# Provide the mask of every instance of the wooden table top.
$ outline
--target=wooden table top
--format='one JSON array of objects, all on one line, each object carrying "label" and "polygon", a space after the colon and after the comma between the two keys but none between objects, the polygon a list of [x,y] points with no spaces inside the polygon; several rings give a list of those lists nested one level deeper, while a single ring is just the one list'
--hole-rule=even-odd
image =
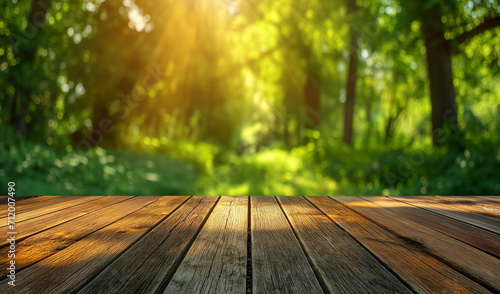
[{"label": "wooden table top", "polygon": [[0,267],[3,271],[0,293],[132,293],[444,293],[500,293],[500,197],[353,197],[285,197],[127,196],[84,196],[78,197],[42,196],[16,202],[15,287],[8,286],[7,269],[10,263],[7,218],[7,204],[1,204],[4,214],[0,216]]}]

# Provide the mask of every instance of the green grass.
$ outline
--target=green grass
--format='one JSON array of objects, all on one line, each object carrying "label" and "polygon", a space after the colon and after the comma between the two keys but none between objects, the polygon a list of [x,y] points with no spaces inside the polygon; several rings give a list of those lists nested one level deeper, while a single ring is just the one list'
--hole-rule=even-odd
[{"label": "green grass", "polygon": [[268,149],[252,155],[234,156],[229,156],[225,163],[218,165],[213,174],[204,175],[198,182],[197,188],[198,194],[236,195],[326,195],[334,193],[337,186],[336,182],[322,174],[318,165],[313,163],[309,155],[311,146],[304,146],[287,151],[279,149]]},{"label": "green grass", "polygon": [[106,150],[99,148],[86,152],[78,152],[64,153],[45,146],[28,144],[23,144],[19,146],[3,146],[0,150],[0,181],[5,183],[11,181],[16,181],[17,195],[23,196],[44,195],[172,195],[187,194],[193,190],[197,176],[197,172],[192,164],[183,162],[164,156],[112,150]]},{"label": "green grass", "polygon": [[0,143],[0,182],[16,181],[17,196],[49,195],[471,195],[475,194],[500,195],[500,148],[494,143],[476,142],[462,148],[418,150],[401,149],[354,150],[340,146],[323,146],[319,140],[290,150],[271,148],[252,154],[236,155],[219,147],[205,143],[200,144],[184,142],[162,146],[144,153],[97,148],[90,151],[62,152],[48,146],[21,141],[16,143]]}]

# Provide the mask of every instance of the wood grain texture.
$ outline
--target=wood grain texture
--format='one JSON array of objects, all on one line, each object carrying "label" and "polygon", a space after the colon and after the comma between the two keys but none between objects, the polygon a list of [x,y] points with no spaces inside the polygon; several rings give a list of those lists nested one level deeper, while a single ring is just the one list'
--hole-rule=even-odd
[{"label": "wood grain texture", "polygon": [[409,243],[417,245],[427,252],[438,256],[447,262],[456,269],[464,272],[475,278],[482,283],[500,292],[500,275],[497,274],[500,267],[500,260],[486,253],[444,234],[407,219],[401,217],[385,208],[358,197],[337,196],[332,198],[344,204],[359,213],[408,241]]},{"label": "wood grain texture", "polygon": [[[43,215],[62,210],[63,209],[81,204],[95,200],[104,196],[88,196],[84,197],[70,196],[54,196],[49,198],[43,197],[35,197],[39,200],[45,200],[45,202],[41,201],[38,202],[31,207],[31,209],[25,207],[24,201],[30,200],[32,199],[23,200],[16,203],[16,217],[15,222],[17,223]],[[7,226],[7,216],[0,218],[0,228]],[[1,207],[7,207],[7,204],[2,204]]]},{"label": "wood grain texture", "polygon": [[[136,197],[127,196],[119,198],[126,199],[122,202],[59,225],[25,239],[16,244],[16,261],[18,265],[17,269],[20,270],[73,244],[88,235],[140,208],[148,203]],[[0,265],[2,268],[8,264],[7,255],[8,247],[0,248]]]},{"label": "wood grain texture", "polygon": [[[491,199],[481,197],[473,196],[464,196],[456,197],[442,196],[438,196],[447,203],[451,203],[452,205],[456,205],[470,209],[471,213],[476,213],[483,216],[487,217],[491,217],[495,219],[500,219],[500,202],[494,201]],[[495,198],[500,201],[500,196]]]},{"label": "wood grain texture", "polygon": [[[25,199],[20,200],[16,205],[16,211],[20,213],[23,212],[29,211],[34,209],[41,208],[60,203],[65,201],[72,200],[64,196],[39,196],[41,197],[36,197]],[[71,196],[76,198],[80,198],[83,196]]]},{"label": "wood grain texture", "polygon": [[[194,239],[201,226],[216,202],[217,197],[192,197],[142,238],[103,270],[78,293],[134,293],[156,293],[164,289],[166,280],[171,276],[187,250],[189,245]],[[162,213],[170,212],[174,207],[166,201],[172,201],[171,197],[164,197]]]},{"label": "wood grain texture", "polygon": [[[459,219],[462,215],[494,221],[497,216],[496,209],[500,203],[488,197],[426,197],[397,199],[381,197],[251,197],[225,197],[99,197],[91,198],[49,197],[40,197],[26,213],[40,214],[19,223],[18,237],[25,236],[16,243],[16,265],[17,277],[15,293],[191,293],[244,293],[248,285],[257,293],[400,293],[410,290],[419,293],[500,293],[499,235]],[[426,203],[443,207],[433,209],[459,213],[457,217],[450,217],[422,207]],[[6,269],[8,246],[0,247],[0,267]],[[0,287],[0,293],[12,293],[12,288]],[[0,283],[7,283],[7,278],[3,276]],[[250,262],[247,273],[247,256]]]},{"label": "wood grain texture", "polygon": [[278,199],[312,262],[331,293],[413,293],[403,284],[363,247],[322,213],[302,197],[279,197]]},{"label": "wood grain texture", "polygon": [[222,197],[208,219],[206,223],[177,270],[164,292],[165,294],[192,293],[208,294],[213,293],[245,293],[246,289],[247,235],[248,211],[248,197]]},{"label": "wood grain texture", "polygon": [[[475,214],[483,217],[490,218],[499,222],[500,218],[500,197],[492,197],[462,196],[453,197],[449,196],[422,196],[417,199],[422,202],[426,202],[430,203],[443,205],[454,210],[465,212],[471,214]],[[400,197],[403,198],[408,198],[406,197]],[[492,200],[496,199],[497,201]]]},{"label": "wood grain texture", "polygon": [[408,243],[343,205],[326,197],[306,197],[331,219],[361,243],[399,276],[418,293],[491,293],[490,291],[434,258],[426,254],[419,248]]},{"label": "wood grain texture", "polygon": [[[17,234],[16,238],[19,240],[35,234],[39,232],[77,218],[122,201],[126,200],[128,198],[114,197],[98,197],[89,201],[67,208],[37,217],[28,219],[19,223],[16,222]],[[7,235],[7,232],[11,229],[5,227],[0,229],[0,235]],[[8,245],[8,240],[0,240],[0,247]]]},{"label": "wood grain texture", "polygon": [[[143,196],[134,198],[127,203],[135,205],[135,211],[115,222],[89,235],[72,245],[23,270],[17,274],[17,280],[16,293],[36,293],[40,294],[47,293],[53,294],[62,293],[72,293],[80,288],[138,239],[147,231],[159,221],[162,214],[162,206],[147,205],[159,199],[159,197]],[[4,293],[1,289],[0,293]]]},{"label": "wood grain texture", "polygon": [[252,263],[253,293],[323,293],[321,286],[314,273],[307,259],[286,218],[274,197],[251,197],[251,225]]},{"label": "wood grain texture", "polygon": [[401,216],[453,237],[482,250],[490,253],[500,258],[500,235],[494,233],[443,215],[419,208],[397,200],[392,198],[384,197],[363,197],[371,202],[384,207],[393,212]]},{"label": "wood grain texture", "polygon": [[500,203],[500,196],[476,196],[476,197],[491,201],[491,202]]},{"label": "wood grain texture", "polygon": [[426,197],[422,196],[417,198],[413,197],[394,197],[397,199],[418,207],[462,221],[496,233],[500,235],[500,218],[494,219],[477,214],[477,210],[470,208],[464,208],[463,206],[455,205],[446,202],[440,203],[439,197]]}]

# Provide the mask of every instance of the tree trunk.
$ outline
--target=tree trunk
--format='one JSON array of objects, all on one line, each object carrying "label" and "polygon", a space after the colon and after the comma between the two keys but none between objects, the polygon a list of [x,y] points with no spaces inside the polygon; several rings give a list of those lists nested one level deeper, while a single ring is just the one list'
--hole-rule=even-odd
[{"label": "tree trunk", "polygon": [[[373,127],[372,108],[373,102],[372,98],[366,100],[365,104],[366,120],[367,127],[365,131],[364,140],[364,146],[367,147],[370,145],[370,141],[371,135],[373,131]],[[374,97],[374,95],[373,91],[370,91],[370,97]]]},{"label": "tree trunk", "polygon": [[[357,74],[358,62],[358,55],[357,57],[359,32],[357,31],[353,31],[351,36],[348,74],[347,84],[346,91],[345,112],[344,121],[344,133],[343,140],[347,145],[352,145],[353,135],[353,128],[354,108],[356,93]],[[355,0],[348,0],[347,7],[347,14],[352,15],[356,13],[358,9],[358,7]]]},{"label": "tree trunk", "polygon": [[452,54],[449,42],[445,39],[442,18],[442,14],[439,5],[436,5],[426,10],[422,17],[422,28],[426,50],[427,60],[428,74],[430,86],[430,94],[432,110],[431,118],[432,124],[432,136],[434,145],[438,146],[444,144],[447,138],[444,128],[448,125],[453,132],[457,127],[457,117],[451,58]]},{"label": "tree trunk", "polygon": [[26,132],[26,126],[27,106],[27,102],[29,98],[29,89],[25,89],[27,87],[17,86],[14,95],[14,100],[12,105],[11,116],[11,123],[17,131],[20,136],[24,137]]},{"label": "tree trunk", "polygon": [[317,128],[320,124],[320,83],[318,78],[311,70],[307,70],[307,76],[306,83],[304,91],[304,101],[306,109],[307,118],[306,127],[309,128]]},{"label": "tree trunk", "polygon": [[344,133],[343,140],[347,145],[352,145],[353,135],[353,128],[354,108],[356,93],[357,72],[358,64],[357,49],[358,37],[358,33],[354,32],[352,36],[351,43],[349,61],[348,76],[346,92],[345,110],[344,125]]}]

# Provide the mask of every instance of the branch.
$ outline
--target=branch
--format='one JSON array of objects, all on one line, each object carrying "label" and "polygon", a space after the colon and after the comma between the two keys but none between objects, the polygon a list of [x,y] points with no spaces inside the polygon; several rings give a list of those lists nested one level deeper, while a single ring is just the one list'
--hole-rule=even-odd
[{"label": "branch", "polygon": [[500,26],[500,17],[497,17],[493,18],[487,19],[479,25],[473,29],[462,34],[455,39],[458,44],[462,44],[467,42],[470,39],[486,31],[495,27]]}]

